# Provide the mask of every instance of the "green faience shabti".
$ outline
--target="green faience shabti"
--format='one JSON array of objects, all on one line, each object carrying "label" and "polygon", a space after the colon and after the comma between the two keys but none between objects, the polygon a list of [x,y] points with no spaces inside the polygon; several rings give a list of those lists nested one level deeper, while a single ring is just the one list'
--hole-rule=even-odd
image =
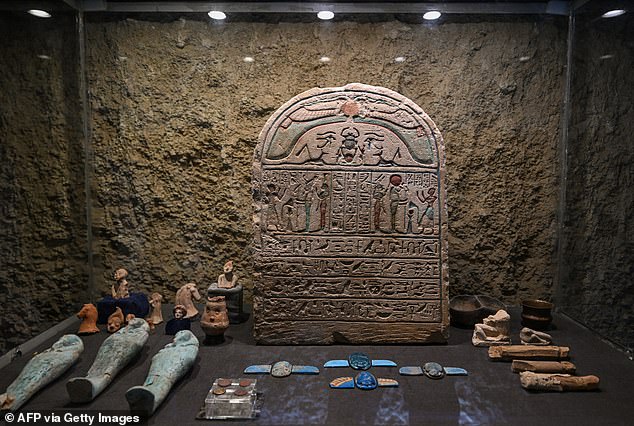
[{"label": "green faience shabti", "polygon": [[71,401],[75,403],[80,403],[92,401],[98,395],[110,384],[113,379],[142,349],[149,337],[149,326],[145,320],[138,318],[134,318],[123,328],[106,339],[100,348],[95,360],[85,377],[78,377],[71,379],[67,382],[67,388]]},{"label": "green faience shabti", "polygon": [[190,330],[182,330],[177,332],[172,343],[168,344],[153,357],[147,377],[143,385],[130,388],[125,395],[132,412],[139,412],[149,417],[164,400],[173,386],[193,365],[198,354],[199,342],[195,335]]},{"label": "green faience shabti", "polygon": [[5,393],[0,395],[0,409],[3,411],[8,410],[13,411],[17,410],[33,396],[38,391],[60,376],[77,361],[84,348],[82,340],[77,336],[72,334],[63,336],[52,345],[52,347],[34,356],[23,369],[15,380],[10,384]]}]

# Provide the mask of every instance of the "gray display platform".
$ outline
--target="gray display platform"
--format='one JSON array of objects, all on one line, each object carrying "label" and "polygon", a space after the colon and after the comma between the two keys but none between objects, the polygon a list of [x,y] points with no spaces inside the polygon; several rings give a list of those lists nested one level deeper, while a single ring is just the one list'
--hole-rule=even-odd
[{"label": "gray display platform", "polygon": [[[326,425],[439,425],[474,424],[551,425],[629,425],[634,415],[634,363],[623,353],[566,317],[555,314],[554,329],[550,331],[556,344],[570,347],[571,361],[576,364],[579,375],[595,374],[601,378],[600,391],[583,393],[530,393],[521,388],[518,375],[511,372],[510,363],[490,362],[485,349],[471,346],[471,331],[451,327],[448,345],[312,346],[256,346],[251,334],[252,321],[232,327],[226,332],[227,342],[217,346],[201,345],[196,365],[177,386],[146,424],[153,425],[205,425],[204,421],[194,419],[213,381],[220,377],[242,377],[243,368],[253,364],[267,364],[281,360],[320,367],[321,373],[315,376],[294,375],[281,379],[265,375],[256,376],[263,401],[260,417],[252,421],[230,422],[230,424],[297,425],[305,424]],[[141,355],[130,364],[97,399],[88,404],[71,404],[65,389],[67,379],[86,374],[106,333],[82,337],[86,348],[79,362],[59,379],[32,398],[21,410],[93,410],[107,413],[111,410],[129,409],[124,394],[132,385],[143,384],[152,356],[173,338],[164,334],[164,323],[151,336]],[[469,375],[465,377],[449,377],[435,381],[425,377],[401,376],[395,367],[376,367],[371,370],[377,377],[394,378],[400,382],[399,388],[381,388],[371,391],[329,389],[328,383],[336,377],[355,375],[350,368],[322,369],[323,363],[330,359],[344,359],[352,351],[362,351],[374,358],[392,359],[400,366],[415,365],[434,360],[442,365],[467,368]],[[0,391],[4,390],[32,356],[26,353],[1,370]],[[519,309],[511,309],[514,343],[519,343]],[[191,329],[202,342],[205,335],[195,321]],[[42,343],[36,350],[47,349],[63,332]],[[165,318],[169,318],[169,306],[165,306]],[[75,324],[65,332],[77,331]]]}]

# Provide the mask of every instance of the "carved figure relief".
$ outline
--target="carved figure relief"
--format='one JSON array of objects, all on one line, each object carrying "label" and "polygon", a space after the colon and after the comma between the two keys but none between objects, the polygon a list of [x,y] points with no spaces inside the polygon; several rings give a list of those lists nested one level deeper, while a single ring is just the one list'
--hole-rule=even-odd
[{"label": "carved figure relief", "polygon": [[444,175],[444,149],[441,135],[432,120],[412,101],[388,89],[358,84],[351,84],[340,88],[312,89],[293,98],[272,115],[262,131],[255,154],[253,179],[255,267],[254,311],[256,340],[263,343],[408,342],[445,341],[448,322],[446,247],[446,209]]}]

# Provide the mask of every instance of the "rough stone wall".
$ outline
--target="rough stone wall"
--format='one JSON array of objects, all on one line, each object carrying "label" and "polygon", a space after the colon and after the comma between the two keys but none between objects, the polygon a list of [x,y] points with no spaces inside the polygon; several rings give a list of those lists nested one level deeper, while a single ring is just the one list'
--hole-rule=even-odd
[{"label": "rough stone wall", "polygon": [[632,139],[634,128],[634,18],[629,14],[610,19],[597,18],[606,10],[603,2],[592,2],[578,12],[575,31],[570,130],[568,148],[568,168],[565,217],[562,235],[562,303],[564,311],[618,344],[634,350],[634,228],[634,146]]},{"label": "rough stone wall", "polygon": [[[377,22],[233,22],[124,20],[92,14],[87,25],[88,65],[95,155],[94,206],[95,257],[97,288],[104,294],[110,287],[112,270],[121,266],[130,269],[129,283],[144,291],[159,290],[171,301],[178,286],[192,280],[204,288],[218,276],[226,259],[233,259],[246,287],[250,287],[252,220],[250,185],[252,157],[259,133],[269,115],[290,98],[312,87],[334,87],[356,82],[386,87],[413,99],[438,125],[446,142],[450,238],[449,279],[451,294],[485,293],[514,303],[527,296],[549,298],[552,294],[558,166],[557,153],[565,55],[566,20],[562,18],[517,18],[488,16],[473,22],[446,21],[439,26],[388,20]],[[242,61],[248,55],[254,62]]]},{"label": "rough stone wall", "polygon": [[87,284],[85,226],[84,168],[77,66],[77,41],[73,14],[58,13],[50,20],[39,20],[21,11],[17,13],[4,12],[0,14],[0,128],[0,257],[0,354],[25,341],[75,312]]}]

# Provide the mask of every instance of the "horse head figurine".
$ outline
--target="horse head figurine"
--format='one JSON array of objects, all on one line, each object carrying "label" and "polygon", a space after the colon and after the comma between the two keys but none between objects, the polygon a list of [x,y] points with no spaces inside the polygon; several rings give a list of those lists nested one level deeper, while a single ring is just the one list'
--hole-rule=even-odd
[{"label": "horse head figurine", "polygon": [[92,334],[100,332],[100,331],[96,324],[98,316],[97,308],[92,304],[84,304],[82,308],[76,315],[78,318],[82,319],[82,322],[77,333],[79,335],[85,335]]},{"label": "horse head figurine", "polygon": [[197,288],[195,283],[189,283],[182,286],[177,292],[175,301],[176,305],[182,305],[186,307],[187,313],[185,318],[193,319],[198,318],[199,312],[194,303],[194,300],[199,300],[202,298]]}]

